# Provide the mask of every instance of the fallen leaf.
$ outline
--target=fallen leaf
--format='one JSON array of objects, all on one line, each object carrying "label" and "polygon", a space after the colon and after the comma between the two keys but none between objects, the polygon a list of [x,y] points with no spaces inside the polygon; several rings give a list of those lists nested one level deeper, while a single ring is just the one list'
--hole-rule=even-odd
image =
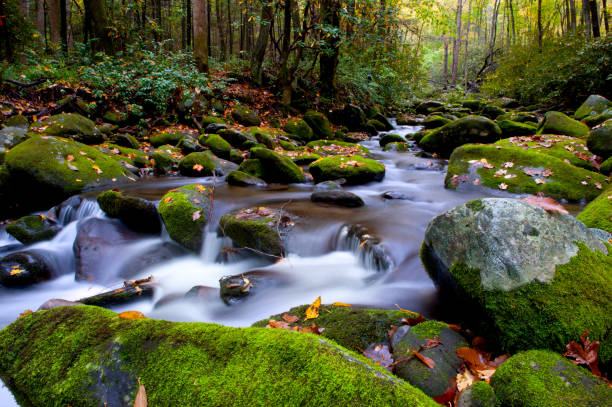
[{"label": "fallen leaf", "polygon": [[421,346],[423,350],[424,349],[430,349],[438,346],[442,344],[442,343],[437,335],[433,339],[427,338],[426,339],[426,344]]},{"label": "fallen leaf", "polygon": [[584,364],[588,366],[592,373],[601,378],[601,374],[598,368],[597,353],[599,345],[599,341],[591,341],[588,337],[588,331],[586,328],[580,337],[582,344],[572,341],[566,346],[566,351],[563,356],[572,358],[575,360],[570,360],[575,364],[580,365]]},{"label": "fallen leaf", "polygon": [[310,331],[315,334],[320,334],[326,329],[324,328],[319,328],[313,321],[311,324]]},{"label": "fallen leaf", "polygon": [[545,169],[542,173],[543,178],[544,177],[548,177],[553,174],[553,171],[549,168]]},{"label": "fallen leaf", "polygon": [[79,171],[79,169],[75,166],[69,163],[67,163],[67,167],[71,170],[75,171]]},{"label": "fallen leaf", "polygon": [[462,373],[458,373],[456,377],[457,391],[461,392],[468,388],[474,383],[475,379],[473,375],[470,370],[466,370]]},{"label": "fallen leaf", "polygon": [[455,395],[457,391],[457,387],[455,383],[452,383],[452,386],[448,388],[447,389],[443,394],[433,398],[433,400],[439,404],[444,405],[451,405],[451,403],[453,403],[455,399]]},{"label": "fallen leaf", "polygon": [[119,313],[118,316],[121,319],[144,319],[148,318],[145,315],[138,311],[126,311]]},{"label": "fallen leaf", "polygon": [[268,323],[267,328],[289,329],[290,329],[289,323],[288,323],[284,321],[269,320]]},{"label": "fallen leaf", "polygon": [[305,316],[304,321],[311,319],[315,319],[318,318],[319,314],[319,310],[321,303],[321,297],[319,296],[313,303],[305,312]]},{"label": "fallen leaf", "polygon": [[384,344],[371,344],[366,350],[362,352],[364,356],[373,361],[373,362],[389,371],[394,370],[392,365],[394,361],[388,345]]},{"label": "fallen leaf", "polygon": [[283,320],[288,323],[294,323],[298,321],[300,319],[297,316],[285,313],[285,314],[282,315]]},{"label": "fallen leaf", "polygon": [[92,169],[94,169],[98,174],[102,174],[103,172],[99,167],[98,165],[92,165]]},{"label": "fallen leaf", "polygon": [[169,196],[165,198],[163,202],[164,204],[168,204],[172,202],[173,201],[173,197]]},{"label": "fallen leaf", "polygon": [[192,221],[194,221],[198,220],[201,216],[201,210],[199,210],[195,212],[192,215]]},{"label": "fallen leaf", "polygon": [[602,190],[602,185],[600,183],[596,182],[593,184],[595,185],[597,189]]},{"label": "fallen leaf", "polygon": [[194,164],[192,168],[193,168],[193,170],[200,172],[204,169],[203,165],[199,164]]},{"label": "fallen leaf", "polygon": [[511,168],[515,165],[514,164],[513,162],[506,162],[502,164],[502,167],[505,168]]},{"label": "fallen leaf", "polygon": [[502,183],[498,185],[498,188],[501,190],[505,190],[509,187],[508,186],[507,184],[502,182]]},{"label": "fallen leaf", "polygon": [[581,181],[581,184],[587,186],[588,184],[588,182],[586,181]]},{"label": "fallen leaf", "polygon": [[74,156],[72,155],[67,155],[66,158],[67,161],[70,162],[74,160]]},{"label": "fallen leaf", "polygon": [[147,399],[145,387],[141,384],[140,379],[139,377],[138,380],[139,388],[136,396],[134,406],[132,407],[147,407]]},{"label": "fallen leaf", "polygon": [[547,183],[547,181],[543,179],[539,178],[536,178],[535,180],[536,184],[543,184]]},{"label": "fallen leaf", "polygon": [[347,307],[352,307],[352,305],[340,302],[335,302],[330,305],[334,306]]},{"label": "fallen leaf", "polygon": [[475,370],[481,369],[486,367],[487,363],[486,354],[475,349],[467,347],[463,347],[456,350],[456,354],[465,361],[469,368]]},{"label": "fallen leaf", "polygon": [[412,350],[412,353],[422,362],[428,367],[432,370],[435,366],[435,362],[431,359],[425,356],[414,350]]},{"label": "fallen leaf", "polygon": [[18,268],[13,268],[10,272],[10,276],[13,276],[18,275],[26,271],[22,269],[17,267]]},{"label": "fallen leaf", "polygon": [[531,205],[539,207],[545,210],[550,213],[551,211],[558,212],[565,214],[569,213],[563,206],[555,200],[549,197],[531,196],[521,199]]}]

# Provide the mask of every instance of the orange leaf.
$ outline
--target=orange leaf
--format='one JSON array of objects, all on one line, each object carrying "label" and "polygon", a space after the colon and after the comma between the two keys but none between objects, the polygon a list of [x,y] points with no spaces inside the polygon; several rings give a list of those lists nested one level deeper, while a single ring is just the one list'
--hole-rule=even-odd
[{"label": "orange leaf", "polygon": [[172,202],[173,200],[174,199],[170,196],[169,196],[165,198],[163,202],[163,203],[168,204]]},{"label": "orange leaf", "polygon": [[148,402],[147,401],[146,391],[144,386],[140,383],[140,377],[138,380],[139,386],[134,405],[134,407],[147,407]]},{"label": "orange leaf", "polygon": [[122,319],[146,319],[145,315],[138,311],[126,311],[118,314],[119,318]]},{"label": "orange leaf", "polygon": [[294,323],[298,321],[300,319],[297,316],[285,313],[285,314],[282,315],[283,320],[288,323]]},{"label": "orange leaf", "polygon": [[433,369],[435,365],[435,362],[431,359],[425,356],[414,350],[412,350],[412,353],[421,361],[428,367],[431,369]]},{"label": "orange leaf", "polygon": [[343,303],[341,302],[335,302],[330,305],[334,306],[347,307],[352,307],[352,305]]},{"label": "orange leaf", "polygon": [[534,206],[540,207],[548,212],[559,212],[564,214],[568,214],[568,211],[560,204],[555,200],[549,197],[531,196],[522,199],[522,200]]},{"label": "orange leaf", "polygon": [[321,303],[321,297],[319,296],[313,303],[311,306],[309,306],[305,313],[305,316],[304,321],[311,319],[315,319],[318,318],[319,314],[319,310]]}]

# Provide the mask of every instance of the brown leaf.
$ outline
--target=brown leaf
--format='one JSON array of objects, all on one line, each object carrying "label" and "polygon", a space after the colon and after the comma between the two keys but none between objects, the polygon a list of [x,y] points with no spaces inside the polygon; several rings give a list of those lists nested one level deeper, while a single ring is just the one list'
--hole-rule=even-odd
[{"label": "brown leaf", "polygon": [[199,164],[194,164],[192,168],[194,170],[198,172],[200,172],[204,169],[203,165],[202,165],[198,163]]},{"label": "brown leaf", "polygon": [[267,325],[266,328],[270,328],[287,329],[291,329],[288,323],[283,321],[269,320]]},{"label": "brown leaf", "polygon": [[138,311],[126,311],[119,313],[118,316],[121,319],[144,319],[148,318],[145,315]]},{"label": "brown leaf", "polygon": [[394,361],[388,345],[384,344],[371,344],[366,350],[362,352],[364,356],[373,361],[373,362],[389,371],[392,371],[393,367],[392,365]]},{"label": "brown leaf", "polygon": [[321,297],[319,296],[313,303],[311,306],[309,306],[305,313],[305,316],[304,321],[311,319],[315,319],[318,318],[319,314],[319,310],[321,303]]},{"label": "brown leaf", "polygon": [[522,200],[534,206],[540,207],[548,212],[559,212],[564,214],[568,214],[568,211],[560,204],[555,200],[549,197],[530,196],[523,199]]},{"label": "brown leaf", "polygon": [[566,346],[566,351],[563,356],[573,358],[572,362],[578,365],[584,364],[588,366],[593,374],[601,378],[601,373],[598,368],[597,355],[599,345],[599,341],[591,341],[588,337],[588,331],[585,327],[584,333],[580,336],[582,344],[572,341]]},{"label": "brown leaf", "polygon": [[426,345],[422,345],[422,349],[430,349],[438,346],[442,344],[442,343],[437,335],[432,339],[426,338]]},{"label": "brown leaf", "polygon": [[298,321],[299,321],[299,317],[297,317],[297,316],[285,313],[285,314],[282,315],[283,320],[288,323],[294,323]]},{"label": "brown leaf", "polygon": [[470,370],[466,370],[462,373],[458,373],[456,377],[457,389],[460,393],[461,392],[468,388],[474,383],[475,379],[474,375],[472,374]]},{"label": "brown leaf", "polygon": [[431,369],[433,369],[435,365],[435,362],[431,359],[425,356],[414,350],[412,350],[412,353],[421,361],[428,367]]},{"label": "brown leaf", "polygon": [[312,333],[320,335],[325,329],[326,328],[320,328],[313,322],[312,321],[310,329]]},{"label": "brown leaf", "polygon": [[144,386],[140,383],[140,377],[138,380],[139,386],[134,405],[133,407],[147,407],[148,402],[147,401],[146,391]]},{"label": "brown leaf", "polygon": [[70,162],[74,160],[74,156],[72,155],[67,155],[66,158],[67,161]]},{"label": "brown leaf", "polygon": [[456,354],[466,362],[469,368],[474,370],[483,369],[486,367],[488,361],[484,353],[472,348],[464,347],[456,349]]},{"label": "brown leaf", "polygon": [[75,171],[79,171],[79,169],[75,166],[73,164],[67,163],[67,167],[71,170]]},{"label": "brown leaf", "polygon": [[443,394],[433,398],[433,400],[439,404],[444,405],[451,405],[455,399],[455,395],[457,391],[457,386],[454,381],[455,380],[454,378],[451,387],[447,388],[447,389]]}]

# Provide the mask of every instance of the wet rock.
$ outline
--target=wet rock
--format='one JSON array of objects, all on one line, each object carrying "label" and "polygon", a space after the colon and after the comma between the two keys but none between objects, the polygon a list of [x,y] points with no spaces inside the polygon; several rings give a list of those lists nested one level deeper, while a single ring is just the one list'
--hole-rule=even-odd
[{"label": "wet rock", "polygon": [[342,190],[342,186],[341,186],[345,181],[340,182],[338,181],[326,181],[318,183],[314,186],[313,192],[319,192],[338,191]]},{"label": "wet rock", "polygon": [[607,120],[606,122],[591,131],[587,140],[587,146],[590,151],[606,160],[607,158],[612,157],[612,120]]},{"label": "wet rock", "polygon": [[134,136],[127,134],[116,134],[111,137],[112,142],[117,145],[123,147],[135,149],[139,149],[140,146],[138,142]]},{"label": "wet rock", "polygon": [[378,112],[372,116],[370,119],[375,120],[383,125],[385,130],[383,131],[390,131],[394,128],[390,121],[382,114],[382,113]]},{"label": "wet rock", "polygon": [[612,399],[612,389],[586,369],[575,365],[560,355],[552,352],[541,350],[534,350],[514,355],[499,367],[491,379],[491,384],[501,405],[524,407],[549,406],[609,406]]},{"label": "wet rock", "polygon": [[211,190],[203,185],[196,184],[181,187],[170,191],[163,196],[159,205],[159,211],[170,237],[182,246],[190,250],[198,252],[201,248],[203,240],[203,233],[208,221],[210,209],[210,198]]},{"label": "wet rock", "polygon": [[498,117],[506,113],[503,109],[497,106],[493,105],[487,105],[482,108],[481,112],[482,116],[484,116],[494,120]]},{"label": "wet rock", "polygon": [[347,248],[359,254],[360,260],[365,266],[378,271],[388,271],[394,267],[394,262],[387,248],[381,242],[380,238],[371,232],[367,227],[360,224],[355,224],[346,228],[346,243]]},{"label": "wet rock", "polygon": [[168,145],[175,146],[184,138],[189,136],[188,134],[176,132],[160,132],[150,137],[150,143],[155,147],[159,147],[164,145]]},{"label": "wet rock", "polygon": [[251,148],[251,156],[259,160],[263,171],[261,178],[268,183],[300,183],[305,181],[304,175],[300,168],[292,160],[266,148],[258,147]]},{"label": "wet rock", "polygon": [[413,198],[415,197],[405,193],[394,191],[387,191],[382,194],[383,199],[394,200],[410,200],[415,199]]},{"label": "wet rock", "polygon": [[217,134],[226,141],[233,147],[241,149],[249,149],[254,146],[258,144],[257,140],[249,134],[232,129],[224,129],[218,131]]},{"label": "wet rock", "polygon": [[276,288],[288,285],[291,279],[284,274],[271,271],[261,270],[256,270],[237,275],[224,277],[219,280],[220,288],[220,295],[222,300],[228,305],[232,305],[243,300],[248,296],[256,295],[257,293],[270,288]]},{"label": "wet rock", "polygon": [[387,126],[386,126],[381,122],[377,120],[373,119],[369,119],[364,127],[365,128],[373,128],[377,132],[387,131]]},{"label": "wet rock", "polygon": [[494,407],[498,405],[498,400],[492,387],[486,381],[480,381],[474,383],[474,384],[460,393],[456,405],[458,407]]},{"label": "wet rock", "polygon": [[216,173],[216,168],[217,166],[208,152],[192,152],[180,160],[178,165],[180,174],[185,176],[198,177],[210,176]]},{"label": "wet rock", "polygon": [[219,298],[219,289],[212,287],[199,285],[193,287],[184,295],[184,299],[200,301],[208,301]]},{"label": "wet rock", "polygon": [[585,124],[575,120],[560,112],[551,111],[546,113],[545,117],[539,124],[537,132],[539,134],[558,134],[585,139],[589,134],[589,128]]},{"label": "wet rock", "polygon": [[397,152],[406,151],[408,148],[406,143],[404,142],[392,142],[385,145],[383,150],[387,152]]},{"label": "wet rock", "polygon": [[199,144],[197,140],[189,137],[185,137],[178,142],[176,146],[178,148],[182,151],[182,153],[186,155],[192,153],[197,152],[201,152],[205,150],[204,147]]},{"label": "wet rock", "polygon": [[360,107],[354,105],[346,104],[342,110],[337,111],[335,115],[336,117],[335,124],[347,127],[350,131],[355,131],[359,130],[363,128],[367,121],[366,115]]},{"label": "wet rock", "polygon": [[340,156],[332,156],[323,158],[312,163],[308,168],[316,183],[329,180],[336,180],[342,178],[346,180],[347,185],[353,185],[362,184],[374,181],[380,182],[384,178],[385,172],[385,166],[376,161],[356,155],[350,157]]},{"label": "wet rock", "polygon": [[416,113],[426,115],[435,112],[444,110],[444,105],[442,102],[436,101],[424,101],[416,106],[415,109]]},{"label": "wet rock", "polygon": [[420,123],[427,129],[433,129],[441,127],[453,121],[453,120],[448,119],[439,115],[434,114],[427,117]]},{"label": "wet rock", "polygon": [[155,265],[169,261],[189,254],[189,252],[177,244],[172,242],[160,242],[126,260],[120,269],[119,276],[123,278],[132,278],[139,275],[142,275],[143,271]]},{"label": "wet rock", "polygon": [[31,216],[25,216],[6,226],[5,231],[24,244],[31,244],[40,241],[52,239],[61,229],[61,226],[56,223],[53,219],[50,219],[43,215],[35,215]]},{"label": "wet rock", "polygon": [[311,202],[317,202],[333,204],[346,207],[359,207],[364,205],[364,201],[357,195],[353,193],[347,191],[339,190],[333,190],[329,191],[312,192],[311,196]]},{"label": "wet rock", "polygon": [[0,259],[0,285],[8,287],[22,287],[45,281],[51,279],[55,273],[53,267],[45,256],[38,252],[34,251],[24,251],[10,254]]},{"label": "wet rock", "polygon": [[574,118],[581,121],[589,116],[594,116],[603,113],[607,109],[612,108],[612,101],[610,101],[604,97],[599,95],[590,95],[580,107],[579,107],[574,114]]},{"label": "wet rock", "polygon": [[215,134],[211,135],[202,135],[200,138],[200,143],[209,148],[216,156],[226,160],[230,160],[230,154],[232,147],[228,142],[218,135]]},{"label": "wet rock", "polygon": [[460,318],[468,321],[502,351],[512,353],[518,350],[538,348],[563,351],[566,344],[580,336],[586,327],[589,331],[591,339],[600,341],[600,361],[609,364],[612,357],[612,337],[607,329],[612,325],[612,275],[600,270],[612,270],[612,253],[600,236],[570,215],[546,211],[521,200],[488,198],[467,202],[434,218],[427,228],[421,251],[421,258],[430,277],[440,287],[441,297]]},{"label": "wet rock", "polygon": [[104,141],[104,135],[97,130],[94,122],[85,117],[75,113],[69,113],[67,114],[60,114],[52,116],[41,122],[36,122],[29,128],[33,131],[39,132],[49,136],[72,138],[76,141],[86,144],[98,144]]},{"label": "wet rock", "polygon": [[584,119],[582,120],[585,124],[591,128],[592,128],[608,120],[612,119],[612,108],[609,108],[600,114],[593,116],[588,116]]},{"label": "wet rock", "polygon": [[161,223],[157,208],[153,202],[137,197],[126,195],[120,191],[110,190],[98,195],[97,201],[103,211],[110,217],[119,219],[130,228],[139,232],[157,234],[161,232]]},{"label": "wet rock", "polygon": [[282,128],[288,133],[291,138],[295,139],[304,143],[314,140],[314,134],[313,130],[304,120],[297,118],[293,118],[288,121]]},{"label": "wet rock", "polygon": [[322,113],[311,110],[304,113],[304,120],[312,130],[316,139],[329,139],[333,138],[333,133],[329,121],[326,116]]},{"label": "wet rock", "polygon": [[537,127],[529,123],[521,123],[508,120],[502,120],[498,121],[498,125],[501,129],[503,138],[517,137],[524,136],[534,135],[537,131]]},{"label": "wet rock", "polygon": [[179,149],[171,145],[162,145],[153,153],[152,157],[154,164],[154,168],[155,174],[159,175],[163,175],[171,171],[176,170],[179,162],[182,157],[182,155]]},{"label": "wet rock", "polygon": [[237,105],[232,109],[231,114],[232,118],[237,122],[245,126],[259,126],[262,120],[250,109],[246,106],[242,105]]},{"label": "wet rock", "polygon": [[147,300],[152,299],[154,292],[153,284],[146,282],[135,284],[128,284],[114,290],[105,292],[78,300],[79,304],[92,305],[106,308],[130,303],[147,299]]},{"label": "wet rock", "polygon": [[58,307],[70,306],[83,305],[82,303],[61,299],[50,299],[43,303],[37,310],[47,310]]},{"label": "wet rock", "polygon": [[383,147],[390,143],[395,142],[405,143],[406,141],[404,138],[396,134],[385,134],[380,136],[379,143],[380,146]]},{"label": "wet rock", "polygon": [[251,158],[245,160],[238,166],[237,170],[258,178],[262,178],[264,175],[264,169],[262,164],[260,160]]},{"label": "wet rock", "polygon": [[217,134],[217,132],[223,129],[227,129],[227,125],[223,123],[209,123],[205,128],[205,133],[208,134]]},{"label": "wet rock", "polygon": [[9,150],[23,141],[26,140],[27,127],[5,127],[0,129],[0,151]]},{"label": "wet rock", "polygon": [[228,174],[226,178],[226,182],[230,185],[245,187],[251,187],[249,186],[259,187],[263,187],[268,184],[263,180],[254,176],[248,174],[241,171],[233,171]]},{"label": "wet rock", "polygon": [[[411,327],[405,326],[395,332],[393,340],[393,358],[397,361],[404,360],[413,355],[412,351],[417,351],[423,356],[429,358],[434,361],[434,367],[430,368],[417,358],[412,358],[398,364],[395,368],[395,374],[432,397],[442,396],[450,386],[451,381],[461,372],[463,365],[463,360],[457,356],[456,350],[462,347],[467,347],[468,344],[465,339],[446,324],[436,321],[430,320]],[[428,339],[432,340],[438,337],[440,344],[427,350]]]},{"label": "wet rock", "polygon": [[408,126],[416,126],[421,124],[421,121],[416,119],[408,116],[400,116],[402,117],[398,117],[396,123],[403,126],[405,125]]}]

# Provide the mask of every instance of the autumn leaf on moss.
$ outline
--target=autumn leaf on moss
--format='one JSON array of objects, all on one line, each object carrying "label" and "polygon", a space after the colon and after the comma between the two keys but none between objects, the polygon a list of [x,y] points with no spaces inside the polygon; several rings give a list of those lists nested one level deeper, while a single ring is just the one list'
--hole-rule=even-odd
[{"label": "autumn leaf on moss", "polygon": [[385,344],[371,344],[365,351],[361,351],[364,356],[371,360],[378,365],[389,371],[393,371],[394,362],[393,357],[389,349],[389,346]]},{"label": "autumn leaf on moss", "polygon": [[340,302],[335,302],[330,305],[334,306],[347,307],[352,307],[352,305]]},{"label": "autumn leaf on moss", "polygon": [[319,310],[321,303],[321,297],[319,296],[313,303],[305,312],[305,316],[304,320],[314,319],[318,318],[319,314]]},{"label": "autumn leaf on moss", "polygon": [[135,402],[133,407],[147,407],[148,403],[146,393],[145,387],[141,384],[140,379],[139,377],[138,380],[139,388],[136,397]]},{"label": "autumn leaf on moss", "polygon": [[599,341],[591,341],[588,337],[588,330],[586,329],[580,337],[582,344],[572,341],[566,346],[566,351],[564,354],[565,357],[573,358],[572,363],[579,365],[587,365],[593,374],[601,378],[601,373],[598,368],[597,353],[599,345]]},{"label": "autumn leaf on moss", "polygon": [[192,215],[192,221],[194,221],[198,220],[201,216],[201,210],[197,210],[199,211],[195,211]]},{"label": "autumn leaf on moss", "polygon": [[412,353],[422,362],[428,367],[431,369],[432,369],[435,367],[435,363],[432,359],[425,356],[419,353],[418,351],[412,350]]},{"label": "autumn leaf on moss", "polygon": [[148,318],[145,315],[138,311],[126,311],[118,314],[119,319],[144,319]]},{"label": "autumn leaf on moss", "polygon": [[294,323],[298,321],[300,319],[297,316],[285,313],[285,314],[282,315],[283,320],[288,323]]}]

